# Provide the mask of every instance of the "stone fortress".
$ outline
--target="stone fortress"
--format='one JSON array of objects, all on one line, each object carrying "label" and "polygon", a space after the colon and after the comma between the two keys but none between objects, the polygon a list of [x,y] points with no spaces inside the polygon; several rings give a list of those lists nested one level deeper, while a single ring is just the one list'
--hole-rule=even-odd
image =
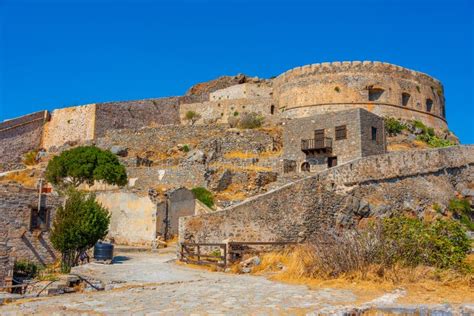
[{"label": "stone fortress", "polygon": [[[398,210],[414,209],[420,212],[434,204],[445,205],[454,194],[473,187],[474,148],[470,146],[454,146],[442,149],[392,151],[390,146],[394,139],[385,132],[384,117],[392,117],[407,121],[420,121],[441,137],[448,137],[443,86],[439,81],[425,74],[387,63],[354,61],[314,64],[292,69],[272,79],[251,78],[244,75],[226,76],[194,85],[182,96],[90,104],[34,113],[0,123],[0,197],[0,211],[5,214],[0,231],[0,261],[6,257],[23,258],[48,263],[55,259],[47,235],[54,211],[46,213],[44,233],[35,234],[27,213],[40,212],[34,197],[26,199],[25,195],[36,193],[34,185],[25,190],[13,174],[26,172],[31,179],[40,179],[48,160],[62,151],[78,145],[93,145],[114,151],[127,169],[130,184],[123,188],[96,186],[87,189],[97,191],[97,199],[109,208],[112,215],[109,236],[119,244],[153,247],[165,230],[179,236],[179,241],[216,242],[233,239],[243,241],[305,240],[321,226],[353,227],[374,216],[384,216]],[[231,118],[239,118],[248,113],[255,113],[264,119],[262,128],[242,129],[230,126]],[[186,190],[200,186],[208,188],[216,197],[216,209],[210,209],[198,201]],[[26,168],[23,161],[26,153],[38,152],[38,166]],[[186,117],[191,110],[198,115],[194,123]],[[59,202],[51,196],[49,210]],[[52,194],[45,190],[39,196]]]}]

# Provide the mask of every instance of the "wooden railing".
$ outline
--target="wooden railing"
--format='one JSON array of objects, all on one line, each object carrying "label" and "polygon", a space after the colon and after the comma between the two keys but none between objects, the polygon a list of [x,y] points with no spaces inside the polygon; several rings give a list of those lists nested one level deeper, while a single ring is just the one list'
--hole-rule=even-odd
[{"label": "wooden railing", "polygon": [[[180,260],[184,262],[199,264],[215,264],[221,266],[226,267],[229,262],[234,262],[242,259],[244,254],[261,252],[266,250],[264,248],[272,248],[291,245],[295,245],[297,242],[230,242],[226,243],[180,243]],[[212,253],[211,248],[215,250],[219,249],[219,254]],[[251,246],[256,246],[261,249],[252,248]],[[204,247],[206,251],[202,251]]]},{"label": "wooden railing", "polygon": [[301,147],[302,151],[315,150],[319,149],[332,148],[332,139],[327,137],[320,139],[305,139],[301,140]]}]

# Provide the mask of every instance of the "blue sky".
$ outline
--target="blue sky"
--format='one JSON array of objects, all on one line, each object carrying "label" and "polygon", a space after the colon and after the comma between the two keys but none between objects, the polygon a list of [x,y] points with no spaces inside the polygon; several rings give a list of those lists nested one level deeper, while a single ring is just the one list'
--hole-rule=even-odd
[{"label": "blue sky", "polygon": [[88,103],[118,100],[127,100],[183,94],[192,84],[212,79],[221,75],[243,73],[254,76],[270,77],[296,66],[326,61],[371,60],[385,61],[430,74],[444,83],[447,102],[447,114],[449,126],[460,138],[463,143],[474,143],[474,49],[473,0],[422,1],[165,1],[75,0],[49,1],[0,0],[0,120],[43,109],[50,109]]}]

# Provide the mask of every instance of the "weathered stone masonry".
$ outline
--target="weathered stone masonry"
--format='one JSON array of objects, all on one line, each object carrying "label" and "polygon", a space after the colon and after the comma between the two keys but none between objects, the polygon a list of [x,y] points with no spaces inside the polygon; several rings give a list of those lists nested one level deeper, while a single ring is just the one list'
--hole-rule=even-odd
[{"label": "weathered stone masonry", "polygon": [[352,227],[369,216],[383,216],[407,209],[419,212],[435,203],[446,205],[455,193],[456,187],[474,183],[474,146],[454,146],[449,148],[392,153],[361,158],[333,168],[259,196],[254,197],[240,204],[216,213],[180,218],[180,241],[211,242],[221,242],[227,239],[242,241],[303,240],[310,238],[322,227]]}]

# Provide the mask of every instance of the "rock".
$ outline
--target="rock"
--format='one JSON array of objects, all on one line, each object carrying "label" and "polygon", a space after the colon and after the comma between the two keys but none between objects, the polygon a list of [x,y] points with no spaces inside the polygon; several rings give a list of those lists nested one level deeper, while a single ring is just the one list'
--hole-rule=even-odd
[{"label": "rock", "polygon": [[188,162],[197,163],[204,163],[206,158],[206,155],[202,151],[198,149],[193,149],[195,150],[190,151],[187,156],[186,159]]},{"label": "rock", "polygon": [[127,148],[120,146],[112,146],[110,149],[110,151],[114,154],[122,157],[126,157],[128,154],[128,148]]},{"label": "rock", "polygon": [[251,267],[259,265],[261,263],[261,259],[257,256],[254,256],[254,257],[249,258],[241,262],[240,261],[240,265],[245,269],[246,268],[251,268]]},{"label": "rock", "polygon": [[228,169],[226,169],[221,175],[218,180],[216,185],[215,188],[216,191],[222,191],[226,189],[232,182],[232,172]]},{"label": "rock", "polygon": [[244,273],[250,273],[251,272],[251,268],[245,267],[241,269],[241,272]]},{"label": "rock", "polygon": [[462,195],[466,197],[474,197],[474,189],[470,189],[466,188],[467,189],[463,189],[461,192]]}]

